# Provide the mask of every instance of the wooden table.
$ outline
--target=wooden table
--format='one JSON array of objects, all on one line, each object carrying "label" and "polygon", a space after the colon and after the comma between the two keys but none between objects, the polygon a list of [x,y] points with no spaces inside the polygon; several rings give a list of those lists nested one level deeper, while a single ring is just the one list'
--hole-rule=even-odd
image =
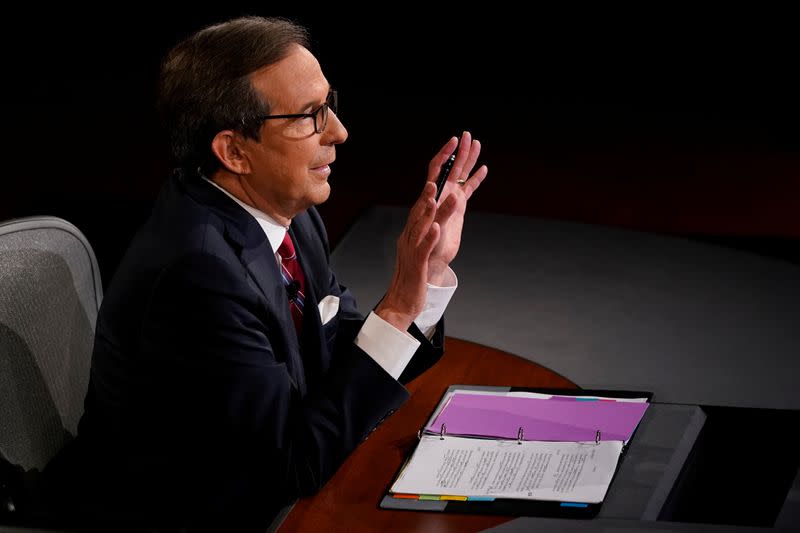
[{"label": "wooden table", "polygon": [[568,388],[577,387],[571,381],[539,365],[496,349],[447,337],[444,356],[434,367],[407,386],[412,397],[360,445],[319,493],[313,497],[299,500],[280,527],[280,533],[319,531],[391,531],[462,532],[479,531],[512,520],[514,516],[481,515],[383,510],[378,505],[403,460],[415,445],[417,431],[426,421],[450,384]]}]

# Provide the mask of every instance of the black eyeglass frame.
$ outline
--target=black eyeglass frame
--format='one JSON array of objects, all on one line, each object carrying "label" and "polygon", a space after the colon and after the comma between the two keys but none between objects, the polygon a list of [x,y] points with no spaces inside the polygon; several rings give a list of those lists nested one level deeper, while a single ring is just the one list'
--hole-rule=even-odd
[{"label": "black eyeglass frame", "polygon": [[[317,108],[309,113],[286,114],[274,115],[265,115],[257,117],[259,121],[270,119],[283,119],[306,118],[314,118],[315,134],[320,134],[324,131],[327,124],[328,116],[328,110],[332,110],[335,115],[338,109],[338,92],[334,89],[330,89],[325,102]],[[322,114],[320,120],[316,117],[320,116],[320,112]]]}]

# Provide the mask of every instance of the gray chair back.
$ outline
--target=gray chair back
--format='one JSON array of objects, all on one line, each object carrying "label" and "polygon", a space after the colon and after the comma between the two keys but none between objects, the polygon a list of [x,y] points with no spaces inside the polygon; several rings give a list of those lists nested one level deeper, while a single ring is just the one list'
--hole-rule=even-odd
[{"label": "gray chair back", "polygon": [[42,468],[76,432],[87,388],[96,319],[102,296],[100,274],[94,253],[86,238],[73,224],[55,217],[31,217],[0,223],[0,454],[9,461],[26,469]]}]

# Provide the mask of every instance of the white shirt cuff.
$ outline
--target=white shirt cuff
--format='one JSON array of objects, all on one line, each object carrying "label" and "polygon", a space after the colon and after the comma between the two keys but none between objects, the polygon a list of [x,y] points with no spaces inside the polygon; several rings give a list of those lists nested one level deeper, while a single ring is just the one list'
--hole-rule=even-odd
[{"label": "white shirt cuff", "polygon": [[374,313],[370,312],[355,340],[355,344],[371,357],[389,374],[395,379],[398,379],[420,345],[419,341],[405,331],[401,331],[394,327]]},{"label": "white shirt cuff", "polygon": [[453,270],[447,266],[443,287],[427,284],[427,296],[425,305],[422,312],[418,315],[414,321],[417,326],[426,338],[430,339],[435,331],[435,327],[443,315],[458,285],[457,278]]}]

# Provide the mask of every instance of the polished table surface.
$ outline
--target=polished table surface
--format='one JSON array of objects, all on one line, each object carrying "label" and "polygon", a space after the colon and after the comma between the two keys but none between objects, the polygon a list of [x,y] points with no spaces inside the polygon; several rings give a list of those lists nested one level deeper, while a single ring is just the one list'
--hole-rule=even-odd
[{"label": "polished table surface", "polygon": [[415,445],[417,432],[427,420],[449,385],[457,384],[558,388],[576,388],[575,384],[560,375],[532,362],[490,347],[448,337],[443,357],[434,367],[407,386],[412,397],[358,447],[321,491],[313,497],[299,500],[279,528],[280,533],[314,531],[414,531],[459,532],[480,531],[511,520],[513,516],[472,515],[448,513],[383,510],[378,505],[402,462]]}]

